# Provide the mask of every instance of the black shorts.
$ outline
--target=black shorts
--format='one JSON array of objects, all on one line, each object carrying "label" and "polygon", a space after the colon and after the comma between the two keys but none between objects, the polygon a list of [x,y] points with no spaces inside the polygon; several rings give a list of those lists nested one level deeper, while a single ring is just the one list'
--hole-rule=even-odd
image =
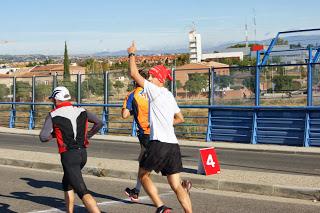
[{"label": "black shorts", "polygon": [[149,134],[139,134],[138,132],[138,138],[141,146],[145,149],[147,148],[149,144],[150,136]]},{"label": "black shorts", "polygon": [[140,143],[141,149],[138,157],[138,161],[139,161],[143,158],[142,157],[144,154],[149,145],[150,135],[148,134],[138,134],[138,138]]},{"label": "black shorts", "polygon": [[139,166],[144,169],[148,171],[152,171],[153,170],[157,173],[161,172],[163,176],[171,175],[176,173],[180,173],[183,169],[182,163],[181,156],[180,148],[178,144],[174,144],[157,141],[150,141],[148,149],[147,149],[139,163]]},{"label": "black shorts", "polygon": [[61,153],[61,162],[63,167],[64,175],[62,181],[63,189],[64,191],[68,191],[73,189],[78,195],[80,199],[86,194],[90,192],[88,191],[85,183],[82,176],[81,170],[85,165],[87,161],[87,153],[85,148],[80,148],[82,149],[74,149]]}]

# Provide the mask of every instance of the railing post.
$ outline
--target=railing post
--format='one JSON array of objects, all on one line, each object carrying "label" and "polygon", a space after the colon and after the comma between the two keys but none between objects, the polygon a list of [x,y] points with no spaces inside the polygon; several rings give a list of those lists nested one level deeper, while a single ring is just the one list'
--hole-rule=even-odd
[{"label": "railing post", "polygon": [[52,91],[56,86],[57,88],[57,74],[55,71],[55,74],[53,76],[53,88]]},{"label": "railing post", "polygon": [[13,105],[12,103],[11,107],[9,122],[9,128],[13,128],[15,127],[16,111],[16,78],[14,75],[13,79],[12,90],[12,99]]},{"label": "railing post", "polygon": [[[259,49],[256,53],[256,64],[255,83],[255,106],[259,106],[260,104],[260,69],[262,68],[261,65],[263,62],[261,64],[260,61],[260,53]],[[252,122],[251,144],[257,144],[257,117],[258,109],[254,109],[253,113]],[[266,62],[266,61],[264,62],[265,64]],[[264,58],[265,60],[265,57]]]},{"label": "railing post", "polygon": [[310,117],[308,109],[307,111],[306,109],[305,125],[304,140],[303,146],[305,147],[309,147],[310,145]]},{"label": "railing post", "polygon": [[[52,91],[56,88],[58,84],[57,83],[57,72],[55,72],[53,76],[53,82],[52,87]],[[52,109],[56,108],[55,107],[53,103],[52,105]]]},{"label": "railing post", "polygon": [[135,119],[133,119],[132,126],[131,136],[132,136],[136,137],[137,135],[137,125]]},{"label": "railing post", "polygon": [[[208,101],[210,106],[213,106],[214,104],[214,82],[215,76],[214,69],[213,67],[209,69],[209,99]],[[212,141],[212,127],[211,129],[212,123],[212,108],[208,108],[208,118],[207,127],[206,138],[206,142]]]},{"label": "railing post", "polygon": [[210,108],[208,108],[208,120],[207,124],[208,123],[207,127],[206,138],[206,142],[208,142],[212,141],[212,133],[211,129],[212,123],[212,117],[211,112],[212,114],[212,109]]},{"label": "railing post", "polygon": [[256,65],[255,82],[255,105],[258,106],[260,105],[260,68],[261,70],[260,61],[260,52],[259,49],[256,53]]},{"label": "railing post", "polygon": [[77,104],[80,104],[81,102],[81,75],[79,72],[77,75]]},{"label": "railing post", "polygon": [[257,112],[255,109],[253,112],[253,118],[252,131],[251,140],[251,144],[257,144]]},{"label": "railing post", "polygon": [[209,73],[210,73],[209,77],[210,75],[209,86],[209,105],[214,105],[214,95],[215,91],[214,86],[215,78],[215,74],[214,67],[212,67],[211,69],[210,67]]},{"label": "railing post", "polygon": [[[104,135],[104,134],[108,133],[109,123],[108,111],[108,107],[104,106],[103,108],[102,117],[103,126],[100,131],[100,134]],[[104,103],[105,105],[109,103],[109,97],[108,84],[109,74],[108,72],[104,72]]]},{"label": "railing post", "polygon": [[309,54],[308,63],[308,73],[307,90],[307,106],[311,106],[313,105],[312,101],[313,103],[312,85],[312,63],[313,59],[312,54],[312,47],[309,47],[308,50]]},{"label": "railing post", "polygon": [[172,93],[174,96],[175,98],[177,94],[176,81],[176,79],[175,68],[172,68],[172,77],[173,79],[171,85],[172,89]]},{"label": "railing post", "polygon": [[29,120],[29,130],[32,129],[34,129],[34,121],[35,105],[34,107],[35,99],[35,76],[32,76],[32,102],[30,111]]}]

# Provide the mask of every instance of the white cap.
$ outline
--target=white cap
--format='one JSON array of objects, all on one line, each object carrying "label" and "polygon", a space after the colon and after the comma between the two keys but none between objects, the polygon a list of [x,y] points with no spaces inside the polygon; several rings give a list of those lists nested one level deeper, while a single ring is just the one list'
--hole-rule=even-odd
[{"label": "white cap", "polygon": [[54,98],[54,99],[62,101],[65,101],[71,99],[71,97],[69,91],[66,87],[62,86],[58,86],[60,87],[56,87],[53,91],[50,97],[48,98],[50,99]]}]

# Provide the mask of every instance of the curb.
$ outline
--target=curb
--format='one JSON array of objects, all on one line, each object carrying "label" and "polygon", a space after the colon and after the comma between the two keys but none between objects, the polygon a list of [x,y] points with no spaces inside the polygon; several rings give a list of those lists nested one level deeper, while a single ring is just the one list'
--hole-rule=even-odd
[{"label": "curb", "polygon": [[[243,144],[228,142],[203,142],[195,141],[179,140],[179,145],[183,147],[191,147],[200,149],[207,147],[213,147],[217,150],[225,150],[246,151],[250,152],[273,153],[278,153],[296,155],[304,155],[319,156],[320,152],[320,147],[285,147],[280,145],[258,144],[255,145],[251,144]],[[123,143],[133,143],[138,142],[137,137],[128,136],[106,135],[96,135],[91,139],[101,141],[115,141]],[[0,133],[6,134],[10,134],[17,135],[15,134],[24,135],[38,137],[40,130],[27,130],[10,128],[0,127]]]},{"label": "curb", "polygon": [[[294,187],[283,186],[277,185],[266,185],[236,182],[221,180],[210,180],[203,178],[206,176],[199,176],[199,178],[187,176],[181,173],[181,177],[191,180],[194,187],[204,188],[208,189],[237,192],[270,196],[271,196],[300,199],[307,200],[320,200],[320,188]],[[137,172],[124,171],[118,170],[108,169],[96,167],[86,167],[82,170],[83,174],[95,176],[100,177],[108,177],[133,180],[136,180]],[[55,164],[20,160],[0,158],[0,164],[4,165],[21,167],[55,171],[63,172],[61,165]],[[153,173],[151,176],[153,181],[159,183],[166,183],[166,180],[162,176]]]}]

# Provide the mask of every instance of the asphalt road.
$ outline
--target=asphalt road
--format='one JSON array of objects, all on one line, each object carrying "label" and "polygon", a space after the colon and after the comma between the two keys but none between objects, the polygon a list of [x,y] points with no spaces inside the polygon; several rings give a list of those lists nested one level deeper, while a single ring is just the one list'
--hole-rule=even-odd
[{"label": "asphalt road", "polygon": [[[64,208],[63,193],[60,188],[60,182],[62,177],[62,173],[56,172],[17,167],[5,166],[0,166],[1,172],[0,203],[0,212],[15,213],[13,212],[53,213],[64,212]],[[192,188],[191,193],[191,198],[194,212],[199,213],[279,213],[287,212],[294,213],[311,213],[320,212],[320,203],[311,201],[273,197],[231,192],[216,191],[198,188]],[[154,212],[155,209],[148,197],[142,190],[140,197],[140,203],[131,203],[124,194],[123,189],[128,186],[132,187],[135,183],[132,181],[108,178],[101,178],[90,176],[85,176],[85,180],[88,187],[97,201],[102,212],[114,213],[139,212]],[[161,196],[164,202],[169,206],[174,208],[174,212],[183,212],[175,196],[166,184],[157,184]],[[86,212],[78,198],[77,197],[75,212]]]},{"label": "asphalt road", "polygon": [[[320,168],[319,164],[320,160],[320,156],[307,154],[290,154],[274,152],[274,153],[269,152],[251,151],[223,149],[216,148],[220,166],[226,169],[258,171],[278,173],[299,174],[320,176]],[[88,151],[88,155],[94,157],[115,159],[136,160],[140,147],[138,143],[128,143],[116,141],[112,141],[92,140]],[[57,146],[54,139],[48,143],[41,143],[37,136],[4,134],[0,134],[0,148],[14,149],[28,151],[44,152],[57,153]],[[185,167],[190,166],[196,166],[198,161],[198,148],[196,147],[181,146],[181,150],[183,157],[183,163]]]}]

